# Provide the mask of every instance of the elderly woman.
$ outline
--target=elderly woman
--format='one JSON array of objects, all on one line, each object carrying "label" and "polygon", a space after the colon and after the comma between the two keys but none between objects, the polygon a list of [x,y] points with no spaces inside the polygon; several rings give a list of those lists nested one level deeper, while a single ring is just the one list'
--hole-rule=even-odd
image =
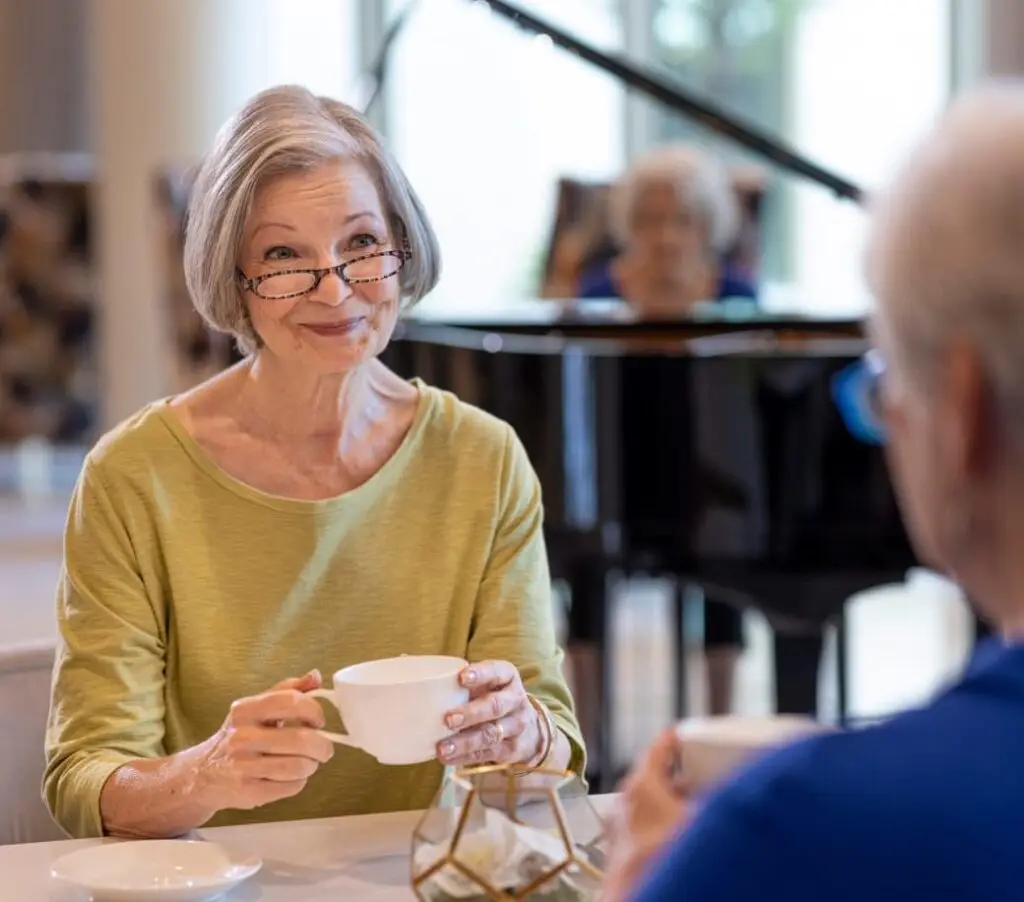
[{"label": "elderly woman", "polygon": [[[638,158],[613,187],[608,200],[607,222],[617,253],[584,269],[575,294],[582,298],[621,297],[647,316],[682,316],[698,303],[734,297],[756,298],[754,283],[729,270],[723,261],[739,237],[740,215],[736,194],[727,171],[714,157],[689,144],[660,147]],[[572,580],[575,594],[568,618],[568,645],[581,721],[592,745],[601,701],[597,696],[600,666],[596,648],[603,631],[601,598],[604,591],[601,574],[580,573]],[[735,676],[744,641],[741,612],[710,598],[704,606],[704,644],[709,710],[716,715],[731,711]],[[630,371],[630,390],[639,396],[648,393],[648,371]],[[816,682],[817,646],[811,650],[809,705],[813,710]],[[784,689],[794,682],[785,671],[777,686]],[[785,665],[791,660],[786,648],[776,658]],[[793,710],[784,696],[782,708]]]},{"label": "elderly woman", "polygon": [[[188,216],[185,267],[192,300],[211,327],[234,334],[246,359],[187,394],[152,403],[105,436],[92,451],[79,480],[69,515],[57,609],[60,635],[46,748],[45,797],[56,820],[72,835],[174,836],[201,825],[302,818],[425,807],[437,790],[444,766],[488,761],[582,768],[583,752],[554,637],[539,485],[521,444],[507,425],[419,381],[404,382],[375,359],[391,337],[400,310],[432,290],[441,267],[436,239],[412,187],[367,123],[348,106],[292,86],[259,93],[223,127],[197,176]],[[445,717],[455,736],[439,744],[436,762],[404,768],[384,768],[363,752],[333,746],[317,732],[325,720],[319,704],[306,693],[338,667],[405,653],[456,655],[472,662],[461,676],[471,700]]]},{"label": "elderly woman", "polygon": [[645,313],[678,315],[700,302],[733,297],[756,298],[756,289],[751,282],[722,263],[738,238],[740,223],[738,204],[727,171],[711,156],[694,146],[677,145],[662,147],[638,158],[614,187],[609,201],[609,227],[620,252],[610,265],[600,264],[580,276],[579,297],[622,297]]},{"label": "elderly woman", "polygon": [[1000,636],[979,648],[965,676],[930,704],[874,727],[814,738],[768,755],[696,806],[677,788],[671,774],[678,750],[671,734],[661,739],[629,782],[608,899],[744,902],[761,899],[900,902],[907,899],[1004,900],[1020,899],[1020,837],[1024,827],[1024,590],[1024,371],[1020,349],[1024,335],[1024,165],[1024,86],[985,87],[960,99],[875,205],[867,271],[878,303],[871,330],[875,346],[862,366],[840,378],[837,393],[857,432],[888,438],[888,456],[907,525],[922,559],[956,577]]}]

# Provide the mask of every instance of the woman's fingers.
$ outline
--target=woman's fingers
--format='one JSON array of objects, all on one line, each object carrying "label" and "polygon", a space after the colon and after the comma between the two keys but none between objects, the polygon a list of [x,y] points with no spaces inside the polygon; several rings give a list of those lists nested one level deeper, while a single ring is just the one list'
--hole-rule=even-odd
[{"label": "woman's fingers", "polygon": [[519,681],[506,687],[477,697],[447,715],[446,721],[450,729],[461,730],[501,719],[519,710],[530,703]]},{"label": "woman's fingers", "polygon": [[229,719],[232,724],[255,723],[262,724],[295,723],[316,729],[323,728],[325,721],[323,710],[315,699],[296,689],[270,690],[261,695],[241,699],[233,703]]},{"label": "woman's fingers", "polygon": [[469,689],[473,696],[498,690],[515,683],[520,683],[520,676],[516,667],[508,661],[484,661],[469,666],[463,670],[460,676],[460,680],[463,686]]},{"label": "woman's fingers", "polygon": [[259,755],[239,760],[239,768],[246,779],[260,779],[275,782],[288,782],[305,781],[314,774],[319,766],[319,762],[306,757],[267,755]]},{"label": "woman's fingers", "polygon": [[439,756],[444,763],[454,765],[492,761],[519,760],[519,740],[526,728],[525,718],[520,711],[506,717],[475,727],[467,729],[441,742],[439,746]]},{"label": "woman's fingers", "polygon": [[247,725],[233,729],[231,737],[234,750],[243,755],[262,755],[302,757],[318,763],[324,763],[332,758],[334,753],[334,746],[332,742],[313,730],[299,727],[271,727],[256,725]]},{"label": "woman's fingers", "polygon": [[291,781],[279,781],[257,778],[245,779],[242,784],[243,788],[237,803],[232,806],[243,810],[250,810],[256,808],[297,795],[306,787],[307,783],[306,779]]},{"label": "woman's fingers", "polygon": [[299,677],[290,677],[276,684],[270,691],[275,691],[292,689],[302,692],[307,692],[311,690],[322,686],[322,677],[318,669],[314,669]]}]

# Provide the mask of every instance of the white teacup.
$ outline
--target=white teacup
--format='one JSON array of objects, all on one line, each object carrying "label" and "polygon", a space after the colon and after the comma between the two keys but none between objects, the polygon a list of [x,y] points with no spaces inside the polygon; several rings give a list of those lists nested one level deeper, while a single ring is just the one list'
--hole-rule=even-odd
[{"label": "white teacup", "polygon": [[457,657],[410,655],[366,662],[339,670],[332,676],[332,687],[313,690],[308,695],[329,700],[340,713],[346,733],[318,732],[333,742],[361,749],[385,765],[408,765],[436,759],[438,743],[452,734],[445,722],[445,714],[468,701],[469,691],[459,683],[459,674],[467,665],[466,661]]},{"label": "white teacup", "polygon": [[681,721],[676,730],[681,742],[680,778],[690,791],[704,791],[721,782],[745,764],[768,751],[791,743],[814,734],[829,731],[833,729],[807,717],[781,715],[764,717],[727,715],[714,717],[694,718]]}]

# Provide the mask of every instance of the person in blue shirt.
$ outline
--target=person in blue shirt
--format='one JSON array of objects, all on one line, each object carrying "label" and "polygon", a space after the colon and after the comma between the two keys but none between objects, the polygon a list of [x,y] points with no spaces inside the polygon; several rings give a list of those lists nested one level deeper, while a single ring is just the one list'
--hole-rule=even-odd
[{"label": "person in blue shirt", "polygon": [[[584,299],[621,298],[645,316],[682,318],[698,304],[740,298],[756,302],[758,291],[755,275],[739,262],[750,254],[751,235],[746,234],[739,195],[760,195],[765,179],[756,167],[725,168],[716,156],[693,144],[663,145],[637,157],[609,191],[595,195],[584,222],[573,296]],[[568,615],[568,650],[574,673],[579,713],[590,743],[597,746],[599,664],[594,649],[604,630],[604,573],[578,574],[572,581],[574,596]],[[731,710],[735,675],[744,644],[743,612],[711,596],[704,603],[703,649],[710,714],[725,714]],[[822,635],[775,635],[776,708],[780,713],[815,714],[817,703],[817,677]],[[629,390],[639,398],[649,393],[644,380],[664,378],[642,369],[628,371]]]},{"label": "person in blue shirt", "polygon": [[579,298],[621,298],[644,312],[682,314],[698,302],[738,298],[757,300],[755,277],[729,264],[727,259],[741,232],[741,213],[728,171],[711,155],[693,145],[682,144],[661,146],[639,157],[612,189],[609,197],[608,224],[612,241],[606,252],[581,271],[576,293]]},{"label": "person in blue shirt", "polygon": [[874,346],[863,362],[837,379],[836,398],[853,431],[867,441],[883,441],[906,523],[922,561],[958,580],[997,636],[979,646],[964,676],[927,705],[873,727],[818,736],[766,755],[702,799],[689,799],[673,777],[678,748],[672,733],[661,737],[627,781],[617,818],[605,897],[611,902],[750,902],[767,898],[798,902],[904,902],[908,899],[997,902],[1024,899],[1024,554],[1024,125],[1024,82],[988,84],[960,97],[872,206],[866,270],[877,304],[869,328]]},{"label": "person in blue shirt", "polygon": [[[727,170],[714,156],[691,144],[662,145],[639,157],[591,210],[584,227],[592,247],[582,254],[573,295],[582,299],[621,298],[644,314],[682,316],[698,303],[736,297],[756,300],[757,290],[754,280],[723,262],[737,242],[741,223],[739,204]],[[589,744],[598,745],[596,712],[601,709],[598,695],[600,663],[594,651],[604,629],[604,573],[595,572],[590,580],[585,573],[573,580],[574,598],[568,613],[568,650],[574,671],[578,709]],[[736,669],[744,644],[742,612],[711,598],[704,605],[704,651],[710,712],[721,715],[731,710]],[[630,383],[640,396],[639,374],[632,375]]]}]

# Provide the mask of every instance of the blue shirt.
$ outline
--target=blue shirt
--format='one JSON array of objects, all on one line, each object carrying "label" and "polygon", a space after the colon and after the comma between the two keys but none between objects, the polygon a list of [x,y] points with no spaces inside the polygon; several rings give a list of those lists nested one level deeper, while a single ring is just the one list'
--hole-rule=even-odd
[{"label": "blue shirt", "polygon": [[634,902],[762,902],[767,899],[789,902],[945,902],[1024,900],[1024,647],[1001,647],[993,641],[980,646],[965,677],[927,707],[864,730],[815,737],[765,757],[711,796],[705,806],[659,862]]},{"label": "blue shirt", "polygon": [[[580,279],[578,294],[580,299],[615,298],[620,296],[611,276],[610,263],[603,263],[584,273]],[[756,299],[757,289],[753,283],[730,271],[728,267],[722,268],[715,300],[723,300],[729,298],[743,298]]]}]

